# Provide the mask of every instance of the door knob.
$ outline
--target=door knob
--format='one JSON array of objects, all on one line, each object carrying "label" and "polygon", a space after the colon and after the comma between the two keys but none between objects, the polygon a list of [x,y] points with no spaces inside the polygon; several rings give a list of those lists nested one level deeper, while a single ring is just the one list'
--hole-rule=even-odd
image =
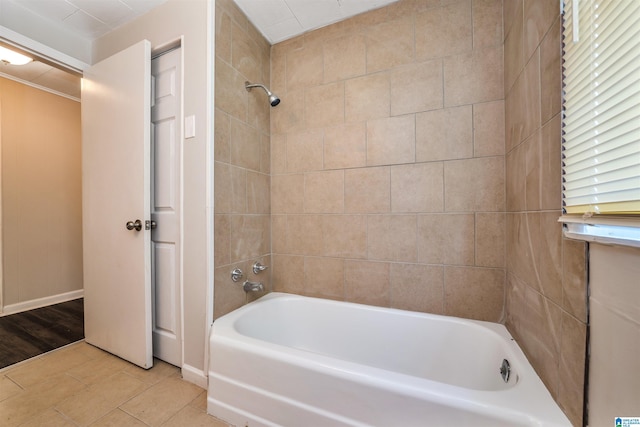
[{"label": "door knob", "polygon": [[128,221],[126,224],[127,231],[128,230],[132,230],[141,231],[143,225],[141,220],[137,219],[134,223],[134,221]]}]

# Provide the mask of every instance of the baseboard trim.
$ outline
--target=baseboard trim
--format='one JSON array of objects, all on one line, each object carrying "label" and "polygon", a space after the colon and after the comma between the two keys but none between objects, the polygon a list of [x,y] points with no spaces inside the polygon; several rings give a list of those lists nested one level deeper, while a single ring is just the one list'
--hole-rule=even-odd
[{"label": "baseboard trim", "polygon": [[182,368],[182,376],[184,380],[192,383],[206,390],[208,386],[208,379],[205,372],[192,366],[183,363]]},{"label": "baseboard trim", "polygon": [[56,295],[46,297],[13,304],[3,307],[0,316],[4,316],[18,313],[55,304],[73,300],[75,299],[82,298],[84,293],[83,289],[78,290]]}]

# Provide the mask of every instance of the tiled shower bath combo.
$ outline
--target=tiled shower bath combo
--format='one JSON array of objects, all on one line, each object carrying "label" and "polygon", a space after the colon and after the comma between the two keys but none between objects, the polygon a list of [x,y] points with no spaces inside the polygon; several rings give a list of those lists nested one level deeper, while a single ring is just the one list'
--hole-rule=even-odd
[{"label": "tiled shower bath combo", "polygon": [[[517,341],[550,394],[574,426],[582,424],[586,323],[585,244],[563,239],[557,219],[560,215],[560,20],[557,2],[512,0],[405,0],[270,46],[231,0],[216,1],[215,190],[215,281],[214,318],[218,318],[263,294],[245,291],[228,277],[236,266],[247,273],[256,260],[270,266],[269,275],[248,275],[248,280],[262,282],[266,290],[501,323]],[[271,108],[263,93],[246,93],[245,81],[265,83],[283,102]]]}]

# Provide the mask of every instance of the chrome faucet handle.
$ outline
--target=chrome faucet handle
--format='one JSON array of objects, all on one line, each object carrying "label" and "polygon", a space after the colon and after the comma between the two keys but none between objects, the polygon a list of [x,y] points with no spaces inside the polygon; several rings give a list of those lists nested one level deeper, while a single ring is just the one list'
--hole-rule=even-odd
[{"label": "chrome faucet handle", "polygon": [[243,273],[241,269],[239,268],[235,268],[231,273],[231,278],[233,282],[237,282],[241,279],[243,278]]},{"label": "chrome faucet handle", "polygon": [[264,291],[264,287],[263,283],[259,282],[255,282],[245,281],[243,284],[243,290],[248,293],[249,292],[260,292]]},{"label": "chrome faucet handle", "polygon": [[268,266],[263,265],[258,261],[256,261],[253,265],[253,270],[254,274],[258,274],[268,268]]}]

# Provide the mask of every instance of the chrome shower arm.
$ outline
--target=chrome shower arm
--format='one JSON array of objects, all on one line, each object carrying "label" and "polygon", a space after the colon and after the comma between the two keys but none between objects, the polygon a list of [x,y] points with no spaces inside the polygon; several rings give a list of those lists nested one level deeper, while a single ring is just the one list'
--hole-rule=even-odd
[{"label": "chrome shower arm", "polygon": [[261,88],[268,94],[272,94],[271,93],[267,88],[267,87],[261,84],[253,84],[247,81],[245,83],[245,87],[247,91],[251,91],[252,88],[260,87]]}]

